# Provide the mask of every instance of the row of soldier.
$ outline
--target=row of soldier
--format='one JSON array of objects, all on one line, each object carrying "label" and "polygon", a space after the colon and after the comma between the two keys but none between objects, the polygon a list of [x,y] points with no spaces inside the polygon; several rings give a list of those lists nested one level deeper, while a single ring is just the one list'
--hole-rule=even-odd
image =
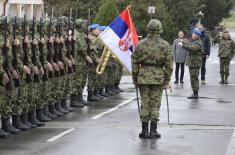
[{"label": "row of soldier", "polygon": [[[0,70],[2,82],[0,89],[1,93],[0,104],[1,125],[0,134],[0,138],[7,138],[11,134],[17,134],[23,131],[42,126],[47,122],[57,117],[59,117],[72,111],[72,107],[81,108],[87,105],[91,102],[96,102],[106,97],[122,92],[119,86],[123,70],[122,66],[114,56],[110,58],[103,74],[99,75],[95,72],[97,64],[102,63],[101,56],[104,48],[97,38],[104,28],[96,24],[90,26],[89,21],[80,19],[72,21],[66,17],[62,17],[55,19],[50,18],[50,20],[37,19],[30,20],[18,18],[1,17],[0,24],[1,48],[2,52],[0,56],[1,70]],[[87,81],[88,95],[86,102],[83,98],[83,91]]]}]

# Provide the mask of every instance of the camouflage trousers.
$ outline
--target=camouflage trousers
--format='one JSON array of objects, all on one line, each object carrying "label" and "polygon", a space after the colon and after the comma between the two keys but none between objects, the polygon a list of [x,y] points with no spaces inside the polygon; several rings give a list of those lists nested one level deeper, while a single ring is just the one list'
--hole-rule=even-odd
[{"label": "camouflage trousers", "polygon": [[17,111],[14,108],[15,100],[17,97],[18,89],[12,89],[14,90],[9,90],[5,91],[4,103],[2,104],[4,105],[3,109],[2,113],[3,111],[2,115],[3,117],[7,117],[11,115],[17,115],[17,113],[13,113]]},{"label": "camouflage trousers", "polygon": [[119,85],[123,74],[123,67],[121,63],[119,63],[118,68],[117,77],[115,83],[115,84]]},{"label": "camouflage trousers", "polygon": [[0,99],[0,113],[1,117],[7,117],[8,116],[8,112],[5,108],[5,91],[6,93],[5,88],[6,87],[0,86],[0,94],[1,92]]},{"label": "camouflage trousers", "polygon": [[37,104],[37,108],[41,109],[47,105],[48,101],[47,98],[48,100],[49,92],[48,85],[49,81],[42,81],[38,84],[39,88],[39,96]]},{"label": "camouflage trousers", "polygon": [[31,85],[33,85],[33,103],[35,107],[36,108],[31,110],[34,110],[40,108],[41,108],[41,103],[42,105],[41,100],[42,100],[40,94],[41,93],[40,90],[41,81],[39,82],[35,82]]},{"label": "camouflage trousers", "polygon": [[112,86],[117,80],[118,67],[115,65],[111,65],[113,66],[109,66],[105,69],[107,69],[107,73],[106,73],[107,75],[106,80],[106,84],[105,82],[106,88],[108,86]]},{"label": "camouflage trousers", "polygon": [[220,71],[221,77],[224,76],[229,76],[230,71],[228,70],[230,70],[230,66],[231,58],[220,58]]},{"label": "camouflage trousers", "polygon": [[64,100],[68,99],[72,91],[71,90],[71,82],[73,75],[74,74],[67,74],[64,76],[60,78],[62,78],[61,89],[62,90],[61,99],[66,99]]},{"label": "camouflage trousers", "polygon": [[88,91],[93,91],[96,83],[97,81],[96,66],[90,66],[88,70]]},{"label": "camouflage trousers", "polygon": [[16,99],[14,103],[15,103],[13,107],[13,115],[21,115],[23,113],[27,113],[28,111],[27,93],[27,83],[26,85],[25,81],[22,80],[21,85],[20,87],[16,88],[17,93],[17,97],[14,99]]},{"label": "camouflage trousers", "polygon": [[50,105],[55,103],[55,97],[54,84],[54,80],[56,79],[52,78],[49,78],[46,84],[47,84],[47,93],[48,91],[47,96],[47,101],[49,105],[50,103]]},{"label": "camouflage trousers", "polygon": [[103,72],[105,73],[98,75],[97,73],[96,76],[95,89],[100,90],[100,89],[105,87],[105,79],[106,75],[105,74],[107,73]]},{"label": "camouflage trousers", "polygon": [[139,89],[141,98],[141,108],[140,117],[141,121],[158,121],[159,119],[159,111],[161,104],[162,93],[163,89],[161,85],[138,85]]},{"label": "camouflage trousers", "polygon": [[[86,66],[77,66],[77,67],[76,71],[72,77],[72,81],[71,85],[72,89],[72,94],[76,95],[84,93],[83,92],[83,90],[86,84],[88,76],[89,70],[87,73],[87,70]],[[91,78],[93,77],[91,76],[90,78],[90,82],[89,89],[87,90],[92,89],[93,91],[94,84],[92,80],[96,80]],[[88,83],[89,85],[89,80]]]},{"label": "camouflage trousers", "polygon": [[63,84],[62,79],[61,77],[54,77],[53,84],[53,93],[54,91],[53,95],[53,99],[56,103],[57,102],[60,100],[61,100],[61,93],[62,95],[61,85]]},{"label": "camouflage trousers", "polygon": [[200,68],[196,67],[189,67],[190,78],[191,86],[192,90],[194,91],[198,91],[199,89],[199,77],[198,79],[199,75],[199,72]]}]

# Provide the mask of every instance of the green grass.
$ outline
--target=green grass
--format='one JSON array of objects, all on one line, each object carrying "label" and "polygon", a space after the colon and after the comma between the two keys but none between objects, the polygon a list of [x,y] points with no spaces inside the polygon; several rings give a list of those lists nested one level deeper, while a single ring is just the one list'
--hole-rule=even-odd
[{"label": "green grass", "polygon": [[223,25],[228,28],[235,28],[235,13],[233,13],[230,18],[224,19],[221,24],[222,25]]}]

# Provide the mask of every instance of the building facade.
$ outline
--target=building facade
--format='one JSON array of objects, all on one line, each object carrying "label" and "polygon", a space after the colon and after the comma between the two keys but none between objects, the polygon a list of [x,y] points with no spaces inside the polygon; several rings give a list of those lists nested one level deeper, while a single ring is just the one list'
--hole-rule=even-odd
[{"label": "building facade", "polygon": [[38,19],[42,17],[45,17],[44,8],[44,0],[0,0],[0,15],[3,16],[15,16],[22,17],[23,19],[24,15],[26,15],[28,19],[32,19],[34,15],[37,19]]}]

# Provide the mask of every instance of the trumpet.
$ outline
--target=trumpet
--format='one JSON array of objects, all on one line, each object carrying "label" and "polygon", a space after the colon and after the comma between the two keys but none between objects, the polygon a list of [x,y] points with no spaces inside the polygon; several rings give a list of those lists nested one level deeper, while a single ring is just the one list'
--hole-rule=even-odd
[{"label": "trumpet", "polygon": [[98,75],[104,74],[103,73],[105,68],[107,64],[111,54],[111,52],[105,45],[101,58],[101,62],[97,65],[96,72]]}]

